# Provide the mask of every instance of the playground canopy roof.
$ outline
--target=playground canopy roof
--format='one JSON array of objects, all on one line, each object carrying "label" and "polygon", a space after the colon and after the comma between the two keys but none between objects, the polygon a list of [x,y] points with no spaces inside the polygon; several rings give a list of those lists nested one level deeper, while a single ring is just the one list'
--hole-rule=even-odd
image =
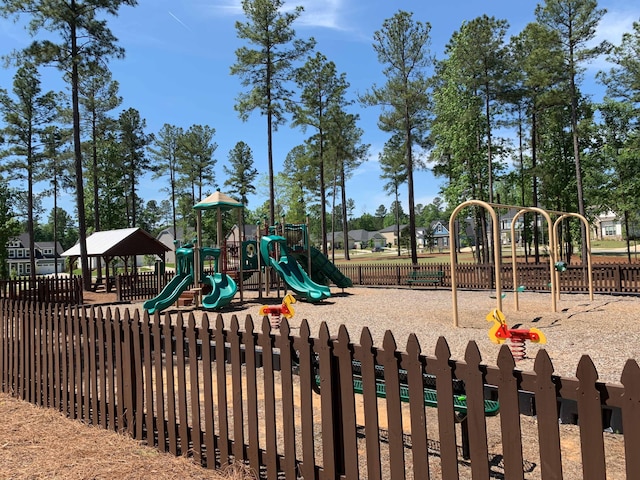
[{"label": "playground canopy roof", "polygon": [[205,210],[219,208],[224,211],[229,210],[235,208],[242,208],[245,206],[240,202],[219,191],[215,192],[199,202],[193,208],[197,210]]},{"label": "playground canopy roof", "polygon": [[[155,254],[163,258],[165,253],[171,249],[154,238],[147,232],[139,228],[127,228],[122,229],[96,232],[87,238],[87,255],[91,257],[101,257],[105,258],[124,257],[136,255]],[[80,246],[77,244],[60,255],[64,257],[80,257]]]}]

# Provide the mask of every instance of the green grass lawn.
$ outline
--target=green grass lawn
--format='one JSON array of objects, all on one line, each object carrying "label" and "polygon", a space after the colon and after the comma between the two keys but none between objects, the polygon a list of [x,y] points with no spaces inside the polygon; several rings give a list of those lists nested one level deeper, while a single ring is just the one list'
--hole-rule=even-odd
[{"label": "green grass lawn", "polygon": [[594,240],[590,243],[592,248],[602,248],[606,249],[611,248],[626,248],[626,242],[617,240]]}]

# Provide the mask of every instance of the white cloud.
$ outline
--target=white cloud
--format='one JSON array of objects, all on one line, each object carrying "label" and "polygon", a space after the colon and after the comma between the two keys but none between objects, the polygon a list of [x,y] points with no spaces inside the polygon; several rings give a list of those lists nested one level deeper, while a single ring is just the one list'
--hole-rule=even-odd
[{"label": "white cloud", "polygon": [[[640,20],[640,8],[635,7],[610,8],[601,20],[598,26],[595,37],[590,44],[594,46],[606,40],[613,45],[619,45],[623,34],[629,32],[633,32],[633,22]],[[592,61],[587,68],[594,71],[605,70],[611,69],[611,64],[607,62],[606,57],[604,55]]]},{"label": "white cloud", "polygon": [[[304,10],[296,24],[308,27],[319,27],[340,30],[347,30],[342,16],[345,0],[300,0],[296,2],[287,1],[284,5],[284,11],[291,11],[299,5],[303,6]],[[202,5],[207,12],[215,16],[241,16],[244,14],[242,8],[241,0],[224,0],[213,5]]]},{"label": "white cloud", "polygon": [[596,34],[596,41],[606,40],[614,44],[619,44],[623,33],[630,32],[633,30],[633,22],[640,19],[640,8],[626,8],[624,9],[610,9],[600,22]]},{"label": "white cloud", "polygon": [[243,15],[243,11],[242,7],[241,0],[224,0],[224,1],[217,3],[213,5],[208,4],[203,4],[197,6],[207,13],[211,14],[213,16],[234,16]]},{"label": "white cloud", "polygon": [[300,18],[300,24],[312,27],[320,27],[338,30],[346,30],[342,16],[344,5],[344,0],[306,0],[299,3],[304,7],[304,11]]}]

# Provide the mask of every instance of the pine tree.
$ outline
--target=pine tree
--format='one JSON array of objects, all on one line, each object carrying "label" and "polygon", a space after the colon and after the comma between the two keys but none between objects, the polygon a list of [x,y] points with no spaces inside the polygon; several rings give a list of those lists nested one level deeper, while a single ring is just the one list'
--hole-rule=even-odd
[{"label": "pine tree", "polygon": [[236,22],[237,37],[247,41],[253,48],[245,46],[235,50],[237,61],[231,68],[231,74],[241,77],[243,87],[249,87],[250,91],[239,94],[235,108],[243,120],[247,120],[250,113],[256,109],[267,118],[267,152],[268,156],[270,217],[271,225],[275,220],[275,201],[273,155],[273,133],[279,125],[284,124],[288,100],[293,97],[286,84],[293,79],[295,62],[302,58],[315,46],[313,38],[307,41],[296,39],[292,25],[304,10],[300,6],[285,12],[283,0],[242,0],[242,7],[248,22]]},{"label": "pine tree", "polygon": [[[248,195],[255,193],[256,189],[254,183],[258,173],[254,165],[253,155],[250,147],[240,140],[229,153],[229,167],[223,165],[223,170],[228,177],[223,184],[229,188],[230,193],[238,195],[242,204],[246,208],[248,204]],[[244,208],[241,214],[241,221],[244,226]]]},{"label": "pine tree", "polygon": [[[611,47],[606,41],[594,46],[590,45],[591,40],[595,37],[596,29],[606,10],[597,8],[597,0],[546,0],[544,4],[537,6],[535,12],[537,21],[549,30],[557,32],[564,58],[564,62],[569,84],[570,119],[578,205],[578,213],[585,218],[586,214],[584,197],[583,174],[581,159],[580,133],[578,128],[579,120],[579,94],[577,81],[582,69],[581,64],[607,52]],[[586,263],[587,247],[587,232],[585,226],[581,223],[581,235],[582,261]]]},{"label": "pine tree", "polygon": [[391,18],[384,21],[382,29],[374,33],[374,47],[380,63],[385,65],[383,72],[387,79],[386,84],[382,87],[373,86],[360,100],[366,105],[383,105],[383,111],[379,118],[379,126],[384,131],[402,135],[407,177],[409,216],[410,246],[412,263],[417,265],[417,245],[415,233],[416,229],[413,172],[419,165],[418,157],[415,153],[415,146],[426,146],[427,119],[429,108],[429,84],[426,72],[433,62],[429,50],[431,25],[413,20],[411,13],[400,11]]},{"label": "pine tree", "polygon": [[14,85],[13,92],[16,100],[12,99],[6,92],[0,92],[0,112],[6,124],[3,133],[6,142],[10,145],[9,149],[6,153],[10,159],[1,167],[15,179],[26,181],[26,204],[27,230],[29,241],[30,278],[35,281],[36,273],[35,263],[34,192],[35,183],[40,180],[44,174],[43,161],[43,145],[46,129],[53,121],[57,114],[57,108],[55,95],[52,91],[41,95],[40,76],[36,67],[32,63],[26,62],[18,70],[14,79]]},{"label": "pine tree", "polygon": [[18,17],[23,13],[31,16],[27,27],[32,36],[43,30],[56,34],[60,37],[58,44],[49,38],[45,40],[36,40],[22,52],[16,52],[17,57],[25,55],[32,58],[39,64],[49,64],[57,67],[69,76],[72,96],[73,140],[74,150],[76,190],[76,203],[80,236],[79,242],[82,274],[84,288],[88,290],[92,286],[86,244],[86,227],[79,102],[80,65],[91,59],[105,60],[109,57],[123,58],[124,50],[116,45],[117,40],[107,26],[103,14],[116,15],[122,5],[137,6],[137,0],[5,0],[0,7],[0,15]]},{"label": "pine tree", "polygon": [[182,128],[168,124],[164,124],[162,128],[155,138],[154,142],[155,148],[150,148],[152,162],[151,169],[153,172],[152,178],[157,179],[163,177],[168,177],[170,186],[161,188],[169,192],[170,198],[170,206],[174,239],[178,239],[176,214],[179,189],[180,150],[181,140],[184,133]]}]

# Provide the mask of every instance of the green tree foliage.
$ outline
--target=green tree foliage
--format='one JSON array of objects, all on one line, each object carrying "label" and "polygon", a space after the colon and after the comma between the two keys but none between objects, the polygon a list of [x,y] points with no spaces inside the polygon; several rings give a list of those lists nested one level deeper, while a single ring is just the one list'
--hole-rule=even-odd
[{"label": "green tree foliage", "polygon": [[26,182],[26,204],[27,230],[29,241],[30,276],[33,281],[36,275],[35,262],[34,217],[34,186],[37,181],[41,180],[45,172],[43,160],[43,146],[46,127],[55,119],[57,112],[55,95],[52,91],[41,95],[41,82],[37,69],[32,63],[26,62],[18,70],[14,79],[13,90],[15,100],[5,92],[0,92],[0,112],[6,124],[2,134],[9,146],[8,150],[3,153],[9,158],[1,167],[9,174],[11,179]]},{"label": "green tree foliage", "polygon": [[316,45],[313,39],[306,41],[295,38],[295,32],[292,26],[304,9],[299,6],[291,10],[285,10],[283,0],[242,0],[242,6],[247,22],[236,22],[235,26],[238,38],[247,42],[251,46],[243,46],[236,50],[236,62],[231,68],[231,74],[240,76],[243,87],[249,87],[249,91],[239,94],[235,108],[243,120],[247,120],[250,113],[256,109],[267,118],[267,148],[269,176],[269,219],[272,224],[275,220],[275,199],[273,157],[273,132],[285,121],[286,103],[293,95],[287,88],[288,82],[293,79],[295,62],[303,58]]},{"label": "green tree foliage", "polygon": [[[84,288],[88,290],[91,286],[91,281],[86,244],[86,227],[79,99],[80,66],[89,60],[99,59],[103,61],[110,57],[123,58],[124,50],[116,45],[117,40],[107,26],[105,15],[117,15],[119,9],[122,5],[137,6],[137,0],[5,0],[0,7],[0,15],[18,17],[23,14],[29,15],[28,31],[34,36],[42,31],[51,32],[53,36],[45,33],[46,39],[36,40],[22,52],[16,52],[15,56],[28,56],[40,64],[54,65],[68,76],[72,97],[73,138],[76,188],[76,199],[80,237],[79,241],[81,264]],[[58,44],[54,41],[57,34]]]},{"label": "green tree foliage", "polygon": [[74,220],[63,208],[58,207],[50,211],[47,221],[40,229],[40,235],[36,240],[59,242],[64,250],[71,248],[76,243],[78,236],[78,232]]},{"label": "green tree foliage", "polygon": [[139,227],[155,236],[159,233],[160,229],[164,226],[162,222],[164,214],[162,207],[157,201],[152,199],[146,203],[140,213]]},{"label": "green tree foliage", "polygon": [[[579,120],[579,101],[578,78],[582,70],[581,64],[593,59],[609,50],[610,46],[606,41],[594,46],[590,43],[595,36],[596,29],[606,10],[597,8],[597,0],[546,0],[544,4],[538,5],[535,12],[537,21],[549,30],[557,32],[564,59],[564,64],[568,78],[569,89],[570,122],[572,137],[573,156],[575,170],[578,211],[581,216],[586,216],[583,180],[583,169],[581,163],[581,156],[580,133],[578,128]],[[581,225],[582,258],[584,263],[587,254],[586,237],[588,233],[585,227]]]},{"label": "green tree foliage", "polygon": [[595,146],[591,155],[597,157],[597,168],[593,169],[592,174],[598,176],[586,184],[594,186],[593,190],[586,189],[592,199],[592,204],[599,206],[599,211],[605,212],[609,211],[616,212],[622,219],[627,242],[627,252],[628,262],[631,263],[630,227],[632,219],[640,212],[640,200],[637,194],[640,188],[640,177],[638,173],[638,161],[640,157],[640,132],[636,123],[637,111],[630,102],[619,102],[612,99],[606,99],[599,109],[602,120],[597,137],[599,144]]},{"label": "green tree foliage", "polygon": [[[89,176],[92,189],[92,202],[89,210],[92,214],[94,231],[100,231],[100,199],[99,188],[101,180],[101,173],[98,167],[99,144],[107,129],[113,122],[108,113],[119,106],[122,102],[122,97],[118,95],[119,84],[112,79],[111,72],[97,62],[89,62],[81,66],[79,87],[80,95],[79,99],[83,124],[83,128],[88,134],[84,144],[86,162],[89,172]],[[98,277],[102,277],[99,272]]]},{"label": "green tree foliage", "polygon": [[[511,63],[511,94],[509,99],[517,115],[516,125],[518,129],[518,156],[515,164],[519,171],[520,204],[539,207],[539,156],[542,119],[546,114],[550,114],[562,104],[562,93],[566,88],[564,63],[557,32],[545,28],[536,22],[527,25],[521,33],[511,39],[510,43]],[[530,238],[529,225],[538,226],[540,216],[534,212],[531,224],[526,214],[524,218],[525,229],[524,233],[525,239]],[[535,263],[540,262],[539,241],[539,228],[533,228],[533,240]],[[528,130],[529,144],[525,145]],[[525,247],[531,243],[527,239]],[[530,152],[529,156],[525,155],[525,151]]]},{"label": "green tree foliage", "polygon": [[640,117],[640,20],[633,23],[633,31],[624,33],[620,45],[615,46],[607,60],[615,65],[607,72],[601,72],[599,77],[607,87],[607,94],[609,97],[630,102],[634,109],[634,114],[636,118]]},{"label": "green tree foliage", "polygon": [[604,184],[602,192],[606,192],[605,198],[609,203],[610,209],[623,216],[627,241],[628,259],[631,263],[630,245],[629,243],[632,231],[631,221],[640,211],[637,192],[639,180],[637,173],[637,167],[640,156],[640,130],[638,126],[640,121],[640,20],[633,23],[633,31],[624,34],[620,45],[615,46],[608,59],[615,66],[607,72],[602,72],[599,77],[607,87],[607,98],[600,108],[603,119],[603,155],[609,166],[611,185]]},{"label": "green tree foliage", "polygon": [[168,186],[164,186],[160,189],[169,193],[170,199],[170,215],[174,238],[178,238],[177,225],[177,199],[179,191],[179,179],[181,151],[181,139],[184,133],[182,128],[165,123],[154,139],[154,147],[149,148],[152,160],[151,169],[153,173],[152,180],[168,177]]},{"label": "green tree foliage", "polygon": [[7,279],[9,275],[7,260],[8,258],[7,245],[10,240],[20,234],[21,227],[14,215],[11,203],[11,194],[7,183],[4,178],[0,178],[0,279]]},{"label": "green tree foliage", "polygon": [[214,168],[217,161],[214,157],[217,145],[213,140],[215,129],[205,125],[193,125],[180,137],[179,148],[179,170],[181,177],[181,185],[190,191],[193,205],[203,198],[205,190],[212,192],[216,187]]},{"label": "green tree foliage", "polygon": [[103,230],[125,228],[129,227],[127,211],[128,207],[128,185],[124,180],[124,170],[116,125],[114,124],[112,129],[107,129],[98,143],[99,152],[98,159],[98,168],[101,173],[101,179],[99,187],[100,195],[100,225]]},{"label": "green tree foliage", "polygon": [[[386,181],[383,187],[386,192],[392,194],[394,198],[394,205],[400,206],[400,208],[395,208],[394,215],[387,214],[384,227],[395,225],[396,229],[396,238],[400,238],[400,234],[401,214],[401,204],[399,200],[399,193],[401,185],[407,180],[407,165],[405,161],[404,154],[403,141],[401,135],[394,135],[390,140],[386,142],[382,152],[380,153],[379,160],[382,172],[380,177]],[[397,253],[399,257],[401,253],[399,242],[398,245]],[[388,218],[393,218],[392,223],[388,223]]]},{"label": "green tree foliage", "polygon": [[350,223],[351,229],[356,230],[360,229],[368,231],[376,231],[382,229],[382,223],[377,217],[372,215],[368,213],[364,213],[358,218],[352,219]]},{"label": "green tree foliage", "polygon": [[435,221],[441,221],[447,226],[448,219],[443,209],[442,199],[438,197],[435,197],[432,202],[424,207],[420,215],[420,221],[423,226],[428,227]]},{"label": "green tree foliage", "polygon": [[[504,38],[508,22],[484,15],[468,22],[464,22],[460,30],[454,33],[445,50],[446,58],[439,63],[436,76],[435,109],[435,119],[432,128],[432,137],[438,146],[433,157],[436,161],[435,174],[448,177],[449,183],[443,194],[453,205],[472,198],[493,202],[494,192],[494,175],[502,172],[504,165],[498,160],[505,152],[500,146],[505,143],[495,138],[493,133],[504,120],[503,116],[507,77],[508,59]],[[487,223],[484,210],[478,210],[475,215],[476,221],[476,230],[483,245],[490,245],[486,227]],[[478,261],[487,261],[490,255],[489,247],[476,250],[479,254]]]},{"label": "green tree foliage", "polygon": [[487,177],[488,200],[493,203],[494,193],[494,146],[492,138],[492,133],[496,126],[495,118],[501,113],[502,103],[505,93],[505,72],[507,68],[507,50],[503,40],[509,25],[506,21],[484,15],[463,24],[456,42],[456,53],[462,69],[462,75],[467,78],[467,87],[481,98],[484,108],[484,126],[482,133],[486,147]]},{"label": "green tree foliage", "polygon": [[[429,83],[426,71],[433,63],[429,50],[431,24],[415,21],[410,13],[400,11],[391,18],[384,21],[382,29],[374,33],[374,47],[380,63],[385,65],[383,72],[387,79],[386,84],[382,87],[375,86],[360,99],[366,105],[383,105],[383,111],[379,118],[379,126],[383,131],[402,135],[407,176],[409,215],[409,230],[414,233],[416,225],[413,175],[414,169],[420,165],[414,151],[414,146],[426,146],[427,142],[426,136],[428,125],[429,99]],[[412,263],[417,263],[417,245],[415,235],[411,234],[410,245]]]},{"label": "green tree foliage", "polygon": [[[229,167],[223,165],[223,170],[228,177],[223,184],[228,187],[231,194],[238,195],[241,202],[246,208],[248,205],[248,195],[256,192],[254,182],[258,174],[257,170],[254,166],[254,161],[252,151],[248,145],[240,140],[229,153]],[[244,226],[244,208],[242,214],[242,223]]]},{"label": "green tree foliage", "polygon": [[290,199],[286,206],[287,216],[291,222],[296,222],[300,223],[304,222],[308,207],[313,200],[318,198],[316,169],[314,163],[316,158],[311,147],[307,144],[303,144],[295,147],[288,153],[283,164],[284,174],[289,178],[289,182],[283,186],[286,190],[284,197]]},{"label": "green tree foliage", "polygon": [[[335,64],[327,59],[324,55],[318,52],[315,56],[308,59],[304,66],[297,71],[296,80],[301,92],[300,103],[293,106],[293,125],[302,127],[304,132],[308,126],[314,128],[316,132],[308,141],[314,144],[314,150],[317,154],[317,161],[313,163],[317,169],[317,184],[320,201],[320,208],[321,234],[324,239],[327,233],[326,218],[327,198],[326,200],[327,182],[326,176],[327,164],[326,151],[328,147],[330,125],[332,115],[336,116],[347,103],[344,97],[348,85],[345,74],[338,75]],[[323,253],[327,255],[327,244],[323,242]]]},{"label": "green tree foliage", "polygon": [[382,205],[379,205],[374,214],[375,220],[376,218],[376,224],[375,222],[376,228],[373,230],[381,230],[383,227],[384,218],[385,218],[387,214],[387,210],[385,206],[381,204]]},{"label": "green tree foliage", "polygon": [[146,120],[140,117],[140,113],[132,107],[120,114],[118,121],[118,139],[121,158],[122,171],[125,181],[128,186],[127,201],[127,213],[128,223],[130,227],[138,226],[137,210],[138,200],[136,189],[142,175],[150,169],[150,161],[147,155],[147,147],[153,141],[154,135],[145,133]]},{"label": "green tree foliage", "polygon": [[[333,158],[334,181],[333,194],[335,199],[337,187],[340,187],[341,199],[340,203],[341,207],[342,229],[344,238],[348,238],[349,220],[355,207],[353,200],[347,198],[346,182],[353,172],[366,158],[370,145],[361,143],[363,130],[357,127],[358,115],[350,114],[338,107],[332,109],[330,127],[328,132],[329,146],[329,156]],[[350,260],[349,251],[345,248],[345,259]]]},{"label": "green tree foliage", "polygon": [[[65,226],[68,215],[62,209],[58,208],[58,200],[61,190],[71,190],[73,185],[72,170],[72,160],[71,153],[66,147],[71,137],[71,131],[67,129],[63,129],[55,125],[49,125],[45,130],[43,137],[44,150],[43,151],[43,156],[46,162],[46,167],[49,173],[50,193],[53,198],[53,207],[50,213],[50,222],[52,222],[52,229],[53,234],[51,240],[55,243],[60,242],[64,249],[68,249],[74,244],[77,239],[77,230],[75,230],[73,243],[67,246],[67,236],[59,237],[59,233],[66,234],[58,228],[59,223]],[[58,263],[54,261],[54,273],[58,275]],[[70,216],[68,221],[73,222]]]}]

